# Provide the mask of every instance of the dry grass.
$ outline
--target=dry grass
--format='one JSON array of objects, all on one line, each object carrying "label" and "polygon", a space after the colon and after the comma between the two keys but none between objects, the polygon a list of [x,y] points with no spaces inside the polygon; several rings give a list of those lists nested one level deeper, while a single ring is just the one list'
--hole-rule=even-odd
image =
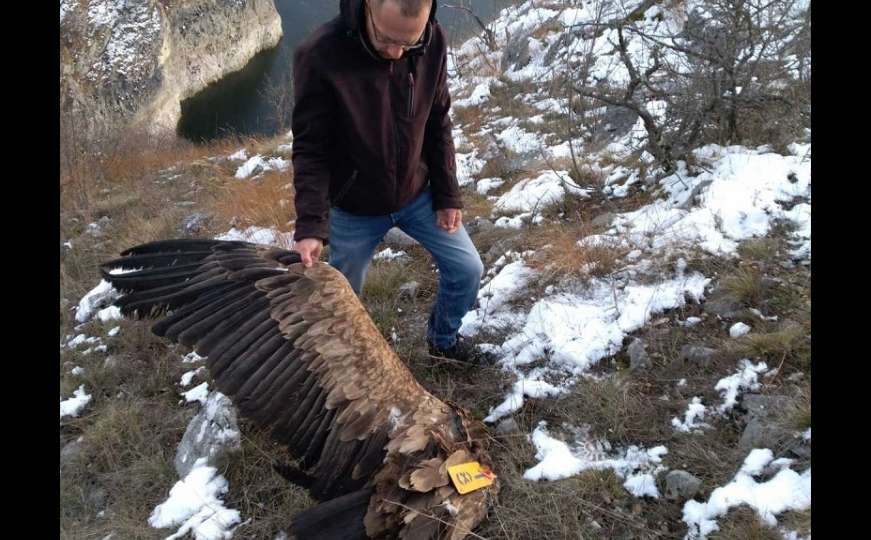
[{"label": "dry grass", "polygon": [[553,403],[549,409],[548,416],[552,415],[554,420],[570,418],[573,423],[590,425],[593,434],[617,444],[628,444],[655,445],[671,436],[670,418],[679,412],[680,404],[658,400],[653,396],[647,395],[643,380],[632,380],[632,378],[615,375],[600,381],[580,381],[568,396]]},{"label": "dry grass", "polygon": [[539,111],[534,107],[524,102],[519,96],[534,93],[537,88],[537,84],[534,81],[524,80],[515,81],[505,76],[501,76],[496,83],[490,85],[490,95],[489,105],[492,107],[499,107],[498,115],[516,118],[526,118],[539,114]]},{"label": "dry grass", "polygon": [[802,512],[788,511],[778,516],[778,520],[781,525],[788,530],[796,531],[801,537],[809,537],[811,534],[811,508]]},{"label": "dry grass", "polygon": [[[238,148],[238,140],[198,146],[180,141],[155,140],[132,132],[94,150],[69,136],[62,141],[61,196],[61,240],[71,242],[72,248],[62,248],[60,270],[60,336],[83,334],[100,337],[108,348],[105,353],[62,349],[59,357],[61,396],[67,397],[82,384],[93,398],[79,418],[66,417],[61,423],[61,447],[81,438],[81,452],[64,465],[61,477],[60,537],[65,538],[101,538],[112,532],[116,537],[152,539],[161,534],[149,526],[146,519],[178,479],[173,465],[174,453],[195,408],[179,406],[177,380],[190,366],[181,365],[179,350],[151,334],[149,322],[90,322],[78,328],[71,309],[99,280],[98,263],[115,257],[121,250],[145,241],[183,236],[180,224],[185,215],[204,209],[221,193],[218,187],[232,175],[232,164],[222,165],[204,158],[230,153]],[[119,335],[108,338],[107,331],[120,325]],[[100,222],[99,232],[89,231],[90,222]],[[69,372],[74,365],[85,369],[79,376]],[[115,367],[104,364],[108,356],[114,357]]]},{"label": "dry grass", "polygon": [[111,532],[122,538],[154,538],[156,531],[148,526],[147,519],[156,503],[164,499],[177,478],[173,465],[175,450],[190,416],[190,411],[178,408],[164,399],[138,398],[125,400],[109,400],[97,411],[92,412],[90,422],[81,422],[82,449],[78,458],[65,468],[61,477],[61,503],[60,508],[61,538],[73,538],[100,537]]},{"label": "dry grass", "polygon": [[763,274],[755,267],[745,266],[738,269],[729,275],[723,277],[720,282],[720,286],[732,297],[742,304],[748,306],[759,306],[766,297],[767,288],[766,284],[763,280]]},{"label": "dry grass", "polygon": [[462,126],[465,131],[472,133],[478,132],[484,124],[486,117],[485,108],[476,106],[455,106],[451,108],[451,115],[454,124],[458,127]]},{"label": "dry grass", "polygon": [[488,199],[486,195],[482,195],[473,189],[463,189],[463,220],[467,221],[477,217],[489,218],[493,210],[493,202]]},{"label": "dry grass", "polygon": [[283,231],[287,230],[291,221],[295,220],[294,195],[292,187],[292,175],[284,172],[268,171],[260,179],[245,181],[229,181],[223,187],[213,206],[215,214],[222,220],[245,227],[255,225]]},{"label": "dry grass", "polygon": [[720,529],[707,537],[713,540],[782,540],[783,536],[775,529],[764,524],[754,510],[746,506],[742,506],[732,510],[725,516],[718,521]]},{"label": "dry grass", "polygon": [[753,238],[744,241],[739,245],[738,250],[739,255],[744,259],[761,262],[765,264],[771,264],[782,258],[784,250],[784,243],[782,238],[768,236],[763,237]]},{"label": "dry grass", "polygon": [[579,278],[608,275],[616,269],[620,260],[629,250],[624,248],[601,244],[580,246],[578,241],[602,230],[589,224],[565,223],[558,222],[542,225],[525,231],[523,249],[537,250],[529,262],[530,266],[541,272],[541,282],[552,283],[566,277]]},{"label": "dry grass", "polygon": [[533,458],[535,450],[525,435],[534,428],[529,414],[521,413],[517,418],[520,432],[496,437],[491,445],[495,471],[499,472],[502,489],[490,512],[489,518],[476,533],[484,537],[494,539],[565,538],[595,539],[600,538],[681,538],[669,527],[680,518],[674,508],[655,502],[644,505],[622,488],[623,481],[611,470],[589,470],[564,480],[532,482],[523,478],[523,473],[536,462]]},{"label": "dry grass", "polygon": [[726,351],[735,357],[752,357],[766,360],[771,367],[776,367],[786,362],[794,368],[808,369],[810,365],[810,330],[809,325],[804,325],[789,321],[785,321],[774,330],[767,332],[752,332],[738,339],[726,342]]},{"label": "dry grass", "polygon": [[272,538],[287,528],[293,515],[315,504],[304,489],[289,483],[272,468],[275,463],[284,464],[290,461],[287,451],[272,441],[267,432],[260,431],[248,423],[243,423],[240,449],[228,455],[228,462],[222,473],[229,483],[229,490],[225,499],[225,506],[239,510],[245,523],[234,529],[234,538]]},{"label": "dry grass", "polygon": [[[690,436],[674,433],[669,418],[681,415],[693,394],[715,403],[714,381],[735,371],[735,355],[763,358],[775,366],[783,356],[794,370],[805,371],[810,361],[806,276],[778,267],[785,248],[777,237],[742,243],[741,254],[746,264],[699,262],[715,269],[723,287],[746,304],[780,316],[779,322],[754,325],[754,332],[739,341],[722,339],[724,325],[712,316],[693,328],[678,327],[673,319],[701,314],[699,306],[688,306],[664,315],[669,323],[640,330],[655,367],[647,372],[628,372],[625,352],[597,367],[601,380],[583,380],[563,399],[531,399],[514,416],[520,431],[495,438],[491,452],[504,489],[478,534],[488,538],[680,538],[685,531],[679,503],[636,499],[628,494],[612,471],[592,471],[558,482],[528,482],[521,475],[537,461],[527,435],[542,418],[553,426],[589,424],[592,433],[616,444],[667,445],[666,466],[688,470],[703,479],[701,498],[732,478],[745,457],[737,448],[741,427],[730,419],[714,421],[716,429]],[[170,533],[151,529],[145,521],[155,505],[164,500],[177,477],[172,464],[175,450],[196,406],[180,407],[176,381],[187,368],[179,363],[180,350],[151,335],[145,322],[122,322],[118,337],[105,337],[111,324],[90,323],[80,331],[103,337],[110,353],[121,360],[115,369],[103,366],[106,355],[63,350],[60,359],[61,392],[66,397],[81,384],[95,397],[82,416],[62,422],[61,445],[82,437],[82,453],[65,466],[61,480],[61,538],[100,538],[114,531],[116,538],[153,538]],[[215,227],[257,225],[284,229],[294,216],[290,174],[267,173],[257,181],[233,180],[233,166],[205,159],[237,150],[240,140],[208,146],[145,144],[132,138],[116,149],[70,163],[61,176],[62,201],[61,234],[75,245],[61,258],[61,335],[73,333],[72,305],[97,282],[96,263],[135,243],[179,235],[180,219],[194,210],[214,213]],[[425,387],[439,397],[459,403],[480,418],[502,399],[514,377],[498,367],[474,369],[434,363],[425,349],[426,320],[436,295],[438,277],[428,253],[419,247],[407,249],[409,260],[372,263],[362,298],[379,329]],[[544,212],[557,223],[515,231],[493,227],[474,236],[480,252],[534,249],[539,254],[528,262],[543,274],[533,288],[555,281],[607,275],[618,269],[624,248],[577,246],[578,239],[603,231],[589,223],[602,212],[627,212],[647,202],[650,194],[634,192],[620,200],[570,198]],[[230,455],[220,471],[230,482],[225,505],[239,510],[247,522],[235,531],[239,538],[270,538],[286,526],[294,513],[313,504],[303,490],[289,484],[271,469],[274,463],[288,460],[286,452],[243,422],[241,450]],[[799,430],[810,426],[810,396],[807,381],[789,385],[784,374],[775,382],[795,397],[795,406],[782,418],[786,427]],[[769,538],[744,509],[732,512],[722,520],[720,538]],[[710,344],[724,352],[708,366],[685,365],[677,356],[684,344]],[[508,155],[489,161],[480,175],[506,178],[505,191],[524,171]],[[510,84],[494,87],[494,100],[506,114],[531,114],[515,97],[526,89]],[[466,197],[466,216],[489,216],[493,206],[487,198],[470,192]],[[454,109],[458,123],[481,127],[486,120],[480,108]],[[583,162],[572,178],[583,185],[600,186],[602,177]],[[810,524],[810,512],[784,514],[783,522],[798,531]],[[103,236],[86,234],[87,224],[105,216],[111,219]],[[271,152],[276,141],[247,140],[249,154]],[[420,284],[415,297],[399,297],[399,285],[414,280]],[[544,165],[572,171],[566,160]],[[83,366],[84,375],[70,375],[72,365]],[[689,382],[682,388],[674,383],[682,377]],[[498,344],[499,335],[481,337]]]},{"label": "dry grass", "polygon": [[512,151],[507,149],[501,149],[502,155],[487,160],[478,175],[479,178],[500,178],[506,181],[506,185],[500,186],[500,190],[495,191],[494,194],[498,193],[502,190],[508,190],[513,182],[529,174],[529,170],[525,168],[520,168],[516,165],[517,161]]}]

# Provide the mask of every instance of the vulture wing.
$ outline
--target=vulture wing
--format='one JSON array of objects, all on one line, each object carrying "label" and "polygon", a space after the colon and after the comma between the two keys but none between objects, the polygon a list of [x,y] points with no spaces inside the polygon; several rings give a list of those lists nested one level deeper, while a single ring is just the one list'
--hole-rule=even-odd
[{"label": "vulture wing", "polygon": [[[418,529],[422,523],[414,504],[446,500],[452,493],[439,452],[452,451],[452,439],[464,439],[463,423],[453,409],[424,390],[384,340],[343,276],[329,265],[318,263],[306,269],[295,252],[241,242],[202,240],[171,240],[149,243],[124,251],[121,258],[102,264],[103,276],[125,295],[116,302],[124,314],[151,317],[168,314],[151,328],[154,333],[192,348],[205,359],[217,389],[230,397],[243,416],[266,428],[300,460],[299,477],[325,509],[300,519],[324,538],[331,537],[330,528],[336,528],[335,512],[359,512],[358,518],[365,516],[369,536],[412,522]],[[340,538],[366,537],[361,518],[356,520],[356,529],[335,530]],[[471,456],[468,444],[453,454],[454,462]],[[383,503],[386,498],[406,502],[397,507]],[[368,496],[375,492],[382,494],[377,503]]]}]

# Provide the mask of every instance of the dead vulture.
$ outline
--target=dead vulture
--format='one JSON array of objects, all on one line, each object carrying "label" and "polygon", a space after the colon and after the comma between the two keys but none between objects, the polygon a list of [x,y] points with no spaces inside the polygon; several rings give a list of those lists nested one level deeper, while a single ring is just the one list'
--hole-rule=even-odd
[{"label": "dead vulture", "polygon": [[300,539],[400,538],[405,539],[462,539],[486,517],[488,497],[498,493],[498,479],[488,487],[460,494],[447,468],[475,460],[482,466],[477,475],[492,480],[485,428],[459,406],[439,400],[421,386],[383,338],[342,274],[323,262],[304,268],[296,252],[242,242],[189,239],[152,242],[123,251],[122,257],[100,265],[104,278],[125,295],[115,302],[124,314],[151,317],[167,314],[151,328],[155,334],[193,348],[205,360],[217,389],[231,398],[241,415],[266,428],[299,459],[299,466],[284,473],[309,489],[320,504],[291,518],[291,531]]}]

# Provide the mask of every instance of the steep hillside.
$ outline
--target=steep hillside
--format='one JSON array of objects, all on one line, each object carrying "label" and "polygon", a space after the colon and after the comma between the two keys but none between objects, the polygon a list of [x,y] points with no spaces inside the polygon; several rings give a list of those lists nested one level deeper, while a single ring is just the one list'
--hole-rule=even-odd
[{"label": "steep hillside", "polygon": [[[396,231],[378,248],[362,297],[378,327],[423,384],[438,396],[460,403],[490,425],[502,491],[476,538],[809,538],[811,521],[810,172],[808,4],[800,2],[723,2],[628,1],[527,1],[505,10],[486,32],[454,51],[450,63],[458,170],[466,205],[463,221],[487,266],[477,307],[464,319],[462,333],[499,359],[484,369],[435,360],[426,354],[424,328],[439,278],[426,251]],[[254,432],[210,386],[198,357],[149,335],[145,323],[120,320],[110,304],[116,293],[100,281],[94,264],[137,242],[173,236],[206,236],[288,246],[293,227],[292,134],[269,140],[226,141],[205,147],[183,147],[124,156],[97,164],[102,182],[87,188],[88,197],[69,191],[62,206],[61,401],[62,534],[70,538],[115,534],[118,539],[192,532],[198,537],[281,538],[290,515],[312,503],[303,492],[280,479],[271,468],[289,458],[263,434]],[[192,500],[182,496],[188,487],[200,495]],[[191,444],[201,432],[207,443]]]}]

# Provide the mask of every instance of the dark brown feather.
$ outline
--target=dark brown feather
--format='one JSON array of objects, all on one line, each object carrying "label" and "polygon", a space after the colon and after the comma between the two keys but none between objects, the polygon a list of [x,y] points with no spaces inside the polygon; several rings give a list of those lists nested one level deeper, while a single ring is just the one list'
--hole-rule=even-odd
[{"label": "dark brown feather", "polygon": [[[176,310],[155,326],[155,333],[190,346],[205,357],[217,389],[230,397],[244,416],[267,430],[300,460],[299,478],[308,478],[313,495],[323,500],[348,501],[303,514],[311,516],[302,538],[317,537],[317,526],[343,514],[372,536],[387,534],[413,538],[460,538],[486,515],[486,496],[470,494],[461,499],[446,480],[445,464],[477,459],[490,466],[480,444],[471,442],[456,411],[424,390],[385,341],[343,276],[330,266],[319,263],[304,269],[297,253],[239,242],[199,241],[165,241],[132,248],[110,268],[142,268],[126,274],[109,274],[104,264],[105,277],[128,293],[118,303],[154,314],[167,309]],[[439,514],[449,525],[436,527],[423,514]],[[440,505],[449,503],[459,509],[457,516],[448,515]],[[360,505],[361,493],[372,494],[366,507]]]}]

